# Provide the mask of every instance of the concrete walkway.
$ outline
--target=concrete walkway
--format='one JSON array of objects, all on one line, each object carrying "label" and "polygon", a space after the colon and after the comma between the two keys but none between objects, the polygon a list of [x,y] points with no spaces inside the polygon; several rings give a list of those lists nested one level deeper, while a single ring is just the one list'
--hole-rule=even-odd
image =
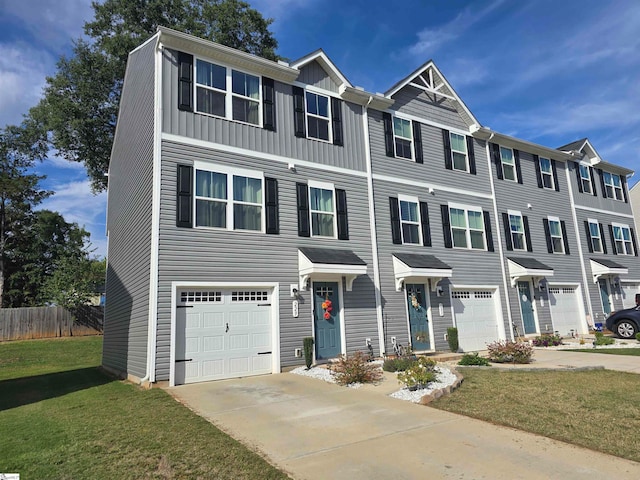
[{"label": "concrete walkway", "polygon": [[[350,389],[289,373],[273,375],[221,381],[169,388],[169,393],[223,430],[264,455],[273,463],[296,479],[555,479],[640,479],[640,464],[538,436],[387,397],[389,387]],[[536,366],[600,366],[612,359],[612,355],[587,354],[595,361],[581,360],[577,353],[536,351]],[[638,357],[619,357],[633,360],[630,370],[638,371]]]}]

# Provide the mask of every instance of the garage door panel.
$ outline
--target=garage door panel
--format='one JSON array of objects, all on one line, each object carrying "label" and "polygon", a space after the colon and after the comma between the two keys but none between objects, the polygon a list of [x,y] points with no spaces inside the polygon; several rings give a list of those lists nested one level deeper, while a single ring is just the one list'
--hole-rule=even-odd
[{"label": "garage door panel", "polygon": [[224,338],[220,335],[215,336],[209,336],[203,338],[203,353],[216,352],[222,351],[224,348]]},{"label": "garage door panel", "polygon": [[499,339],[498,318],[495,310],[494,291],[480,290],[453,290],[452,295],[452,305],[456,320],[460,348],[464,351],[474,351],[486,349],[486,345]]},{"label": "garage door panel", "polygon": [[562,336],[567,336],[571,334],[571,331],[578,332],[582,331],[581,324],[578,293],[577,287],[569,285],[562,285],[558,286],[549,286],[549,302],[554,332],[555,330]]},{"label": "garage door panel", "polygon": [[224,312],[207,312],[203,314],[203,328],[222,328],[224,325]]},{"label": "garage door panel", "polygon": [[197,329],[201,327],[201,314],[199,313],[188,313],[186,319],[186,329]]},{"label": "garage door panel", "polygon": [[233,375],[245,375],[250,372],[249,365],[250,359],[247,357],[239,357],[235,358],[229,358],[229,372]]},{"label": "garage door panel", "polygon": [[623,308],[628,308],[635,307],[635,295],[640,292],[640,285],[636,283],[622,283],[621,286],[622,298],[623,304]]}]

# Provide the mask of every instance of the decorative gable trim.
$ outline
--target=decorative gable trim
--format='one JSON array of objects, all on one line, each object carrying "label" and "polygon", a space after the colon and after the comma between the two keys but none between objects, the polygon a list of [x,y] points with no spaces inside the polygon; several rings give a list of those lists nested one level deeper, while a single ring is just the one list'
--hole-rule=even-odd
[{"label": "decorative gable trim", "polygon": [[348,87],[352,87],[351,83],[348,80],[329,58],[322,49],[319,49],[295,61],[290,64],[291,67],[299,70],[306,65],[315,61],[321,66],[334,82],[340,87],[344,85]]}]

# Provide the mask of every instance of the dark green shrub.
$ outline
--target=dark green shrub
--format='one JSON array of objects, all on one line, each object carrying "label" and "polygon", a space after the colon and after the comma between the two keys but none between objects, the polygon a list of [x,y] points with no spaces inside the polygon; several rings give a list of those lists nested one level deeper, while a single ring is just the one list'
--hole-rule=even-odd
[{"label": "dark green shrub", "polygon": [[447,329],[447,341],[451,352],[457,352],[459,348],[458,333],[458,329],[454,327],[450,327],[448,328]]},{"label": "dark green shrub", "polygon": [[308,370],[310,368],[313,362],[313,349],[314,341],[313,337],[304,337],[303,340],[303,346],[305,359],[305,363]]},{"label": "dark green shrub", "polygon": [[382,367],[384,371],[391,372],[395,372],[404,371],[413,365],[417,361],[417,357],[413,355],[390,359],[385,360]]},{"label": "dark green shrub", "polygon": [[336,363],[331,365],[331,370],[334,374],[336,382],[340,385],[348,385],[354,383],[374,383],[380,381],[383,377],[382,371],[378,365],[369,362],[368,355],[359,351],[350,356],[341,355]]},{"label": "dark green shrub", "polygon": [[613,338],[606,336],[601,332],[595,332],[595,340],[594,344],[597,345],[610,345],[615,343],[615,341]]},{"label": "dark green shrub", "polygon": [[458,365],[469,366],[490,366],[490,361],[486,358],[482,357],[481,358],[477,352],[475,353],[470,353],[464,354],[458,363]]},{"label": "dark green shrub", "polygon": [[533,345],[538,347],[542,347],[555,346],[562,345],[562,339],[559,335],[551,334],[544,334],[533,339]]},{"label": "dark green shrub", "polygon": [[530,363],[533,352],[533,348],[530,344],[510,341],[497,341],[487,345],[489,359],[491,362],[500,363],[512,363],[525,364]]}]

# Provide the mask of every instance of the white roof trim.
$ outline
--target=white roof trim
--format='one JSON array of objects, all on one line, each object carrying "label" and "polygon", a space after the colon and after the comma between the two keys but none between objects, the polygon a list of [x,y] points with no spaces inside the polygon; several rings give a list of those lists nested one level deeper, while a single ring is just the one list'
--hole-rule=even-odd
[{"label": "white roof trim", "polygon": [[513,137],[497,132],[485,127],[481,127],[472,132],[472,136],[479,139],[498,144],[505,147],[526,151],[527,153],[536,154],[550,159],[566,161],[569,160],[579,160],[580,157],[577,157],[573,154],[540,145],[524,140]]},{"label": "white roof trim", "polygon": [[313,263],[300,251],[298,251],[299,269],[299,289],[303,291],[307,290],[308,284],[311,279],[320,280],[332,280],[344,276],[346,280],[346,291],[352,291],[353,282],[358,276],[367,274],[367,269],[366,265],[355,265],[333,264]]},{"label": "white roof trim", "polygon": [[438,283],[444,278],[452,278],[452,268],[447,269],[415,268],[409,266],[394,256],[392,256],[394,272],[396,291],[402,291],[403,284],[428,279],[432,279],[431,286],[432,291],[435,291],[437,283]]},{"label": "white roof trim", "polygon": [[328,74],[339,86],[345,85],[349,87],[353,87],[347,79],[329,58],[322,49],[321,49],[301,58],[290,64],[291,67],[299,70],[305,65],[314,61],[317,61]]},{"label": "white roof trim", "polygon": [[518,280],[531,278],[533,281],[536,288],[538,287],[541,280],[547,277],[551,277],[555,274],[553,270],[541,269],[536,269],[526,268],[519,264],[509,259],[508,260],[508,265],[511,282],[511,287],[516,287]]},{"label": "white roof trim", "polygon": [[594,260],[590,260],[590,265],[593,276],[594,283],[596,284],[601,277],[613,277],[621,275],[628,275],[628,268],[625,267],[621,268],[614,268],[608,267]]}]

